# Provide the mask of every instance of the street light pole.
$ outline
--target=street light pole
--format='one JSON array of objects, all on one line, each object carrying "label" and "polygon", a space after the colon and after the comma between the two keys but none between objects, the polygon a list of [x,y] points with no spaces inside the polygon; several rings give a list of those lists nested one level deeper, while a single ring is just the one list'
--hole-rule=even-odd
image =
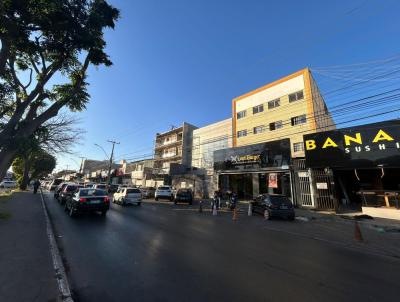
[{"label": "street light pole", "polygon": [[112,140],[108,140],[109,143],[112,143],[112,151],[110,156],[109,165],[108,174],[108,178],[107,183],[109,187],[111,184],[111,171],[113,159],[114,150],[115,144],[120,144],[119,142],[113,141]]}]

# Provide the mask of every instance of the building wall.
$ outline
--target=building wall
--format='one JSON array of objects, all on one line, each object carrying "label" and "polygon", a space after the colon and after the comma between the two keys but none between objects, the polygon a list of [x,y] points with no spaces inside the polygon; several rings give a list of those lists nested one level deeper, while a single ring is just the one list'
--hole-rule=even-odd
[{"label": "building wall", "polygon": [[209,170],[213,171],[213,151],[232,147],[232,119],[230,118],[222,121],[211,124],[204,127],[199,128],[193,131],[192,158],[192,167]]},{"label": "building wall", "polygon": [[316,128],[317,132],[323,131],[327,131],[337,129],[331,115],[316,83],[312,76],[310,76],[311,80],[311,88],[313,101],[314,111],[314,116],[316,123]]},{"label": "building wall", "polygon": [[[317,121],[314,117],[314,112],[324,106],[324,102],[308,69],[303,69],[286,77],[238,97],[234,99],[232,103],[233,109],[233,146],[240,146],[276,140],[284,138],[290,138],[291,144],[292,157],[303,157],[305,152],[301,150],[296,152],[293,147],[293,143],[302,143],[304,134],[310,133],[318,131]],[[292,117],[300,116],[306,114],[306,123],[292,126],[291,121]],[[299,91],[303,91],[303,98],[293,102],[289,102],[289,95]],[[330,114],[322,112],[320,116],[319,123],[333,123],[332,119],[326,117]],[[280,99],[280,106],[268,110],[268,102],[278,98]],[[282,120],[282,128],[271,131],[268,124]],[[253,114],[253,106],[264,105],[263,112]],[[254,134],[254,127],[262,126],[266,127],[262,133]],[[247,136],[237,138],[238,131],[247,130]],[[237,112],[246,111],[246,117],[238,119]],[[310,88],[314,85],[314,89]]]}]

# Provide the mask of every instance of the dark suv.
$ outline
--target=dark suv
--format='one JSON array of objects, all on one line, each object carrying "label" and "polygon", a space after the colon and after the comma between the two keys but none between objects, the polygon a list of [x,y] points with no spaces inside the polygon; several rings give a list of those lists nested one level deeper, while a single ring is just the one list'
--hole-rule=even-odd
[{"label": "dark suv", "polygon": [[177,204],[177,202],[186,202],[190,204],[191,205],[193,201],[193,195],[191,190],[189,189],[178,189],[178,190],[175,196],[174,203]]},{"label": "dark suv", "polygon": [[277,217],[286,218],[290,220],[295,220],[295,213],[294,208],[292,203],[287,196],[278,194],[263,194],[254,199],[252,203],[252,207],[254,212],[264,215],[266,219],[270,219],[273,217]]},{"label": "dark suv", "polygon": [[105,190],[86,188],[79,188],[65,203],[65,210],[72,217],[76,215],[76,213],[87,212],[94,212],[96,211],[101,212],[102,216],[105,216],[110,206],[110,200]]}]

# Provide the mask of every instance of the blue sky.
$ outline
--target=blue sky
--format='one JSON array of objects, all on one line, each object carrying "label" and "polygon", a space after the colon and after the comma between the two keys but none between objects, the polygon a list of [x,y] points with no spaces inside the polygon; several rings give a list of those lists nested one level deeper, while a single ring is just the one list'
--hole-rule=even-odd
[{"label": "blue sky", "polygon": [[[111,146],[106,139],[114,139],[122,143],[116,147],[116,159],[124,158],[132,159],[151,154],[155,133],[168,130],[171,125],[179,125],[184,121],[200,126],[231,117],[231,100],[235,97],[307,66],[328,73],[329,77],[319,74],[315,75],[323,93],[347,84],[332,79],[334,69],[329,66],[353,64],[388,58],[400,53],[400,23],[399,19],[400,1],[394,0],[377,1],[373,0],[335,1],[266,1],[176,1],[143,1],[112,0],[112,4],[121,10],[121,17],[115,29],[106,32],[107,50],[114,64],[111,68],[91,68],[89,75],[91,101],[85,112],[73,114],[82,120],[80,127],[86,130],[85,138],[76,149],[76,155],[59,156],[58,169],[77,168],[80,156],[95,159],[104,159],[105,155],[94,143],[101,144],[109,153]],[[335,106],[345,95],[331,100]],[[396,118],[400,115],[393,114],[380,119]],[[346,69],[342,68],[335,75],[343,73]],[[330,108],[330,99],[327,95],[326,102]],[[359,73],[365,71],[362,64]],[[379,68],[379,61],[373,68]],[[398,78],[390,79],[398,82]]]}]

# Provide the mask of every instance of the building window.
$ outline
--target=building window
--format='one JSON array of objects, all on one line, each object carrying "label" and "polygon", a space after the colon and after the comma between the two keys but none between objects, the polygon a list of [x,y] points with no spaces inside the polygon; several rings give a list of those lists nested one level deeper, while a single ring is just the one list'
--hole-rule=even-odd
[{"label": "building window", "polygon": [[297,143],[293,143],[293,151],[296,152],[304,151],[304,144],[303,142],[299,142]]},{"label": "building window", "polygon": [[301,100],[304,98],[303,90],[290,94],[289,95],[289,102],[293,102]]},{"label": "building window", "polygon": [[280,100],[279,98],[268,102],[268,109],[272,109],[280,106]]},{"label": "building window", "polygon": [[270,131],[273,131],[279,129],[283,127],[282,121],[275,121],[277,122],[270,123],[269,126]]},{"label": "building window", "polygon": [[242,130],[237,132],[237,136],[238,138],[242,137],[247,136],[247,130]]},{"label": "building window", "polygon": [[242,110],[244,111],[237,112],[237,119],[238,119],[246,117],[246,110]]},{"label": "building window", "polygon": [[256,114],[264,111],[264,106],[262,105],[257,105],[259,106],[254,106],[253,109],[253,114]]},{"label": "building window", "polygon": [[294,117],[291,118],[291,125],[293,126],[306,123],[307,119],[305,114],[302,115]]},{"label": "building window", "polygon": [[254,127],[253,130],[253,134],[257,134],[262,133],[265,131],[265,127],[262,125],[260,126]]}]

